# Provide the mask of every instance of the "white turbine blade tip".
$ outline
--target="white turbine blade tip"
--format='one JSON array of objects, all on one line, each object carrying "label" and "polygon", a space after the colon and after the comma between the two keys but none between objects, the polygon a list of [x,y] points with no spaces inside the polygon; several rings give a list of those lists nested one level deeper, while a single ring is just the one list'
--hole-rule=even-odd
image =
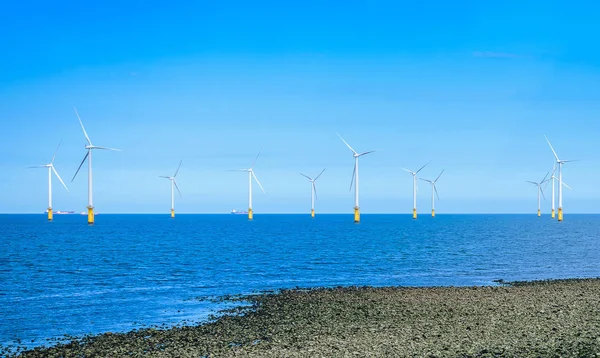
[{"label": "white turbine blade tip", "polygon": [[343,139],[340,134],[336,132],[336,133],[338,136],[352,152],[356,155],[358,155],[358,153]]}]

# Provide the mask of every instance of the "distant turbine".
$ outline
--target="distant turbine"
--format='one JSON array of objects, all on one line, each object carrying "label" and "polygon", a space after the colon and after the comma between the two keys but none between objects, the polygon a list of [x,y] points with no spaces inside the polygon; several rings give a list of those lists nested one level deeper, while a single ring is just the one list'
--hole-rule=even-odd
[{"label": "distant turbine", "polygon": [[324,168],[317,176],[313,179],[306,175],[301,173],[299,174],[307,178],[311,183],[311,217],[314,218],[315,214],[314,207],[315,199],[317,196],[315,182],[321,175],[325,170]]},{"label": "distant turbine", "polygon": [[575,161],[573,160],[561,160],[558,156],[547,137],[544,135],[545,138],[553,153],[555,158],[558,165],[559,176],[558,177],[559,182],[558,189],[558,221],[563,221],[562,195],[562,165],[565,163]]},{"label": "distant turbine", "polygon": [[428,162],[415,172],[412,171],[405,168],[402,169],[406,171],[413,175],[413,219],[417,219],[417,201],[416,196],[418,188],[417,179],[417,174],[425,167],[430,163]]},{"label": "distant turbine", "polygon": [[61,141],[57,147],[50,163],[44,165],[28,167],[31,168],[48,168],[48,220],[51,221],[53,220],[52,197],[52,171],[55,174],[66,190],[69,191],[69,190],[54,167],[53,163],[55,159],[58,150],[60,146]]},{"label": "distant turbine", "polygon": [[[556,163],[554,163],[551,177],[548,179],[552,181],[552,188],[551,209],[551,218],[554,219],[555,217],[555,183],[558,179],[555,174],[556,172],[557,166],[556,168]],[[569,189],[573,189],[569,186],[564,182],[561,184]]]},{"label": "distant turbine", "polygon": [[541,185],[547,181],[548,179],[547,178],[550,173],[547,173],[541,182],[525,181],[538,187],[538,205],[537,216],[540,217],[541,215],[541,201],[540,194],[545,198]]},{"label": "distant turbine", "polygon": [[337,133],[336,133],[348,148],[352,151],[355,162],[354,167],[353,174],[350,186],[350,191],[354,182],[355,194],[354,217],[354,223],[360,223],[359,195],[359,177],[358,162],[358,158],[362,156],[376,151],[374,150],[364,152],[359,154]]},{"label": "distant turbine", "polygon": [[175,214],[174,207],[174,189],[176,188],[181,197],[181,193],[177,184],[176,179],[175,179],[181,166],[182,162],[181,160],[180,163],[175,173],[172,177],[166,176],[160,176],[158,177],[170,179],[171,183],[171,218],[174,218]]},{"label": "distant turbine", "polygon": [[435,217],[435,208],[434,204],[435,200],[435,196],[437,196],[439,201],[439,195],[437,191],[436,184],[438,180],[441,176],[443,174],[444,170],[442,170],[442,171],[435,180],[432,181],[430,180],[419,178],[422,180],[428,182],[432,185],[432,217]]},{"label": "distant turbine", "polygon": [[121,151],[118,149],[110,148],[98,146],[94,146],[91,141],[84,127],[76,108],[74,108],[76,114],[79,121],[88,145],[84,145],[87,152],[82,161],[75,174],[72,179],[73,181],[81,168],[85,161],[88,160],[88,207],[87,205],[88,213],[88,224],[94,224],[94,210],[92,198],[92,150],[97,149],[104,150],[117,151]]},{"label": "distant turbine", "polygon": [[264,189],[255,174],[253,168],[255,163],[262,151],[262,147],[249,168],[245,169],[235,169],[229,171],[243,171],[248,172],[248,189],[249,187],[248,195],[248,219],[251,220],[253,219],[252,200],[252,181],[253,177],[259,186],[263,193],[266,193]]}]

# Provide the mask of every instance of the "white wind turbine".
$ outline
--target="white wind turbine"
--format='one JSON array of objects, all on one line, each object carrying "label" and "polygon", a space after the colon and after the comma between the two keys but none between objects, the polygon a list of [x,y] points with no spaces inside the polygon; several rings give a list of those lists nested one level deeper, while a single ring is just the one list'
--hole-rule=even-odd
[{"label": "white wind turbine", "polygon": [[75,112],[79,121],[85,137],[87,142],[85,146],[87,152],[82,161],[75,174],[72,179],[72,182],[85,162],[87,158],[88,162],[88,207],[87,205],[88,213],[88,224],[94,224],[94,210],[92,198],[92,151],[95,149],[115,151],[121,151],[117,149],[93,145],[85,129],[78,113],[75,107],[74,108]]},{"label": "white wind turbine", "polygon": [[438,180],[441,176],[443,174],[444,170],[443,169],[436,179],[432,181],[427,179],[419,178],[422,180],[428,182],[432,185],[432,217],[435,217],[435,196],[437,196],[439,201],[439,195],[437,191],[436,184]]},{"label": "white wind turbine", "polygon": [[50,163],[44,165],[28,167],[31,168],[48,168],[48,211],[47,209],[48,216],[48,220],[53,220],[52,197],[52,173],[54,173],[67,191],[69,190],[56,170],[53,164],[58,150],[62,141],[61,141],[57,147]]},{"label": "white wind turbine", "polygon": [[374,150],[368,151],[366,152],[358,153],[337,133],[336,133],[348,148],[352,151],[355,161],[352,179],[351,178],[350,191],[354,182],[355,194],[354,219],[355,224],[356,223],[360,222],[359,195],[359,171],[358,165],[359,157],[376,151]]},{"label": "white wind turbine", "polygon": [[248,173],[248,189],[249,187],[248,196],[248,219],[251,220],[253,219],[252,200],[252,178],[256,181],[263,193],[267,194],[255,174],[253,168],[255,163],[262,151],[262,147],[249,168],[245,169],[235,169],[229,171],[244,171]]},{"label": "white wind turbine", "polygon": [[538,207],[537,214],[539,218],[541,215],[541,199],[540,194],[544,199],[545,201],[545,196],[542,189],[541,185],[547,181],[547,176],[548,178],[549,173],[547,173],[541,182],[525,181],[538,187]]},{"label": "white wind turbine", "polygon": [[306,175],[302,173],[299,174],[307,178],[311,183],[311,217],[313,217],[314,219],[315,213],[314,209],[315,199],[317,196],[315,182],[321,175],[325,170],[324,168],[317,176],[313,179]]},{"label": "white wind turbine", "polygon": [[430,163],[428,162],[415,172],[412,171],[408,169],[404,168],[402,169],[413,175],[413,219],[417,219],[417,201],[416,197],[418,188],[417,179],[417,174]]},{"label": "white wind turbine", "polygon": [[[551,218],[554,219],[555,217],[555,183],[558,179],[555,174],[556,174],[556,163],[554,163],[551,177],[548,179],[552,181],[552,188],[551,209]],[[561,184],[571,190],[572,188],[569,186],[564,182]]]},{"label": "white wind turbine", "polygon": [[559,183],[558,188],[558,221],[563,221],[562,195],[562,188],[563,184],[562,179],[562,165],[565,163],[574,161],[576,160],[561,160],[558,156],[547,137],[544,135],[545,138],[553,153],[556,160],[556,164],[558,164],[558,170],[559,174],[558,179]]},{"label": "white wind turbine", "polygon": [[181,193],[177,184],[176,179],[175,179],[181,166],[182,162],[181,160],[175,173],[172,177],[168,176],[160,176],[158,177],[170,179],[171,185],[171,218],[174,218],[175,214],[174,207],[174,189],[176,188],[181,197]]}]

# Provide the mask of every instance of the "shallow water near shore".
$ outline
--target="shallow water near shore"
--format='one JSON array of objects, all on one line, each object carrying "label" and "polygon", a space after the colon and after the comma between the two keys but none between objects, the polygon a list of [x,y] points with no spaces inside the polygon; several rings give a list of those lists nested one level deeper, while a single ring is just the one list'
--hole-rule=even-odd
[{"label": "shallow water near shore", "polygon": [[0,343],[7,344],[20,340],[29,345],[45,344],[44,339],[69,335],[124,331],[151,325],[170,325],[205,319],[219,307],[217,303],[197,298],[284,288],[349,285],[392,286],[434,286],[493,285],[495,280],[524,280],[600,276],[600,215],[567,215],[563,224],[552,221],[548,215],[539,219],[534,215],[439,215],[434,219],[424,214],[414,221],[410,215],[363,215],[361,224],[352,224],[352,215],[318,215],[314,220],[307,215],[257,215],[251,223],[242,215],[178,215],[174,220],[165,215],[117,215],[103,214],[97,216],[95,226],[87,226],[82,215],[56,215],[54,222],[46,222],[44,215],[0,215]]}]

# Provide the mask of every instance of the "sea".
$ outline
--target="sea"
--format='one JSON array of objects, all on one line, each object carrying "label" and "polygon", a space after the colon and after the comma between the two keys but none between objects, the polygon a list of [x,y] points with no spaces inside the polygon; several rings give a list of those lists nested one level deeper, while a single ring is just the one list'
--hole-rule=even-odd
[{"label": "sea", "polygon": [[351,214],[294,215],[255,214],[253,222],[243,215],[177,215],[173,220],[167,215],[135,215],[97,214],[95,226],[88,226],[84,215],[55,215],[54,222],[48,222],[44,215],[0,215],[0,345],[47,345],[61,337],[110,332],[123,332],[151,326],[167,327],[205,322],[224,307],[213,299],[226,295],[249,294],[281,289],[344,286],[449,286],[498,285],[497,280],[511,281],[600,276],[600,215],[565,215],[565,221],[559,223],[546,214],[540,218],[535,215],[422,215],[415,221],[410,215],[393,215],[363,214],[359,224],[354,224]]}]

